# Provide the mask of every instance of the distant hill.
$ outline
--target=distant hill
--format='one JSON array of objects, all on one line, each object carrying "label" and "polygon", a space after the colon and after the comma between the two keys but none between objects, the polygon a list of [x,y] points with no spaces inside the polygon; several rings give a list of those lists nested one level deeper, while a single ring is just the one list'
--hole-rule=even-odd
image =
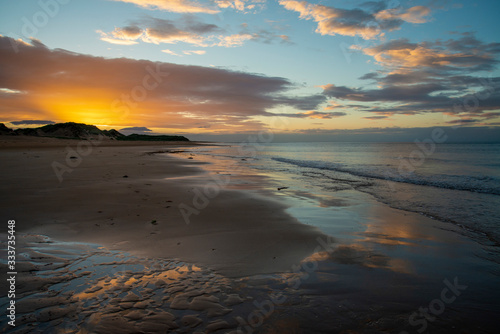
[{"label": "distant hill", "polygon": [[116,131],[116,133],[111,133],[115,130],[105,131],[101,130],[95,126],[81,123],[67,122],[69,123],[63,123],[51,124],[35,128],[27,128],[15,130],[15,133],[19,135],[31,136],[48,137],[71,139],[98,139],[101,135],[112,139],[116,139],[117,136],[124,136]]},{"label": "distant hill", "polygon": [[177,136],[161,135],[157,136],[151,135],[144,135],[132,134],[127,136],[113,129],[111,130],[101,130],[95,126],[81,123],[67,122],[69,123],[63,123],[51,124],[35,128],[26,128],[13,130],[0,123],[0,135],[21,135],[26,136],[49,137],[67,139],[98,139],[104,137],[111,140],[144,141],[188,141],[190,140],[183,136]]},{"label": "distant hill", "polygon": [[7,127],[2,123],[0,123],[0,135],[15,135],[15,132],[11,129]]},{"label": "distant hill", "polygon": [[166,135],[153,135],[135,134],[131,134],[127,136],[116,137],[117,140],[126,141],[189,141],[186,137],[182,136]]}]

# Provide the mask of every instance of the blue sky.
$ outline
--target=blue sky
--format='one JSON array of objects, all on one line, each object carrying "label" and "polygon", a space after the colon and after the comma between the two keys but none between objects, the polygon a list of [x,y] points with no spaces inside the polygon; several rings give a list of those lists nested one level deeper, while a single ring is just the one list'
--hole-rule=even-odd
[{"label": "blue sky", "polygon": [[[49,118],[54,121],[97,122],[104,127],[145,127],[164,133],[183,130],[187,133],[226,134],[232,132],[246,133],[272,127],[270,118],[286,117],[287,130],[305,134],[345,129],[451,126],[497,127],[500,123],[500,94],[496,88],[474,108],[452,108],[486,88],[478,83],[479,78],[495,83],[499,74],[500,45],[498,41],[500,3],[496,1],[332,1],[258,1],[112,0],[42,0],[37,1],[3,1],[0,5],[0,33],[8,44],[24,42],[21,47],[27,53],[47,49],[62,60],[71,55],[58,49],[70,51],[72,56],[105,57],[110,65],[114,59],[125,58],[131,61],[186,65],[186,85],[196,79],[195,66],[219,70],[211,73],[216,88],[218,77],[240,72],[247,82],[254,80],[271,85],[270,91],[262,90],[234,92],[234,104],[228,103],[221,92],[203,98],[192,91],[182,98],[182,106],[170,99],[167,87],[151,94],[131,111],[136,116],[113,121],[102,109],[103,97],[94,105],[78,103],[80,110],[76,113],[60,111],[65,106],[77,105],[66,102],[56,106],[39,97],[42,93],[26,82],[25,88],[18,78],[7,78],[0,86],[0,98],[7,99],[8,107],[1,108],[2,122]],[[15,66],[5,49],[1,67],[22,66],[16,59]],[[80,98],[66,88],[59,88],[64,99]],[[33,97],[31,104],[14,103],[14,93],[27,99]],[[204,118],[216,120],[209,129],[201,125]],[[203,108],[185,104],[188,100],[194,103],[204,100]],[[69,74],[71,70],[60,71],[51,63],[50,71]],[[242,111],[238,112],[237,94],[242,96]],[[92,85],[93,72],[89,68],[88,86]],[[261,108],[246,108],[245,102]],[[176,127],[165,126],[170,120]]]}]

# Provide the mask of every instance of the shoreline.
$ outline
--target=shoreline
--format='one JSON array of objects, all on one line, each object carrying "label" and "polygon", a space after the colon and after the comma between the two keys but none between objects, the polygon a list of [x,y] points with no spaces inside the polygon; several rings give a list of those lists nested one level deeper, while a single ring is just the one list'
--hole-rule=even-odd
[{"label": "shoreline", "polygon": [[217,143],[192,141],[124,141],[109,139],[105,139],[100,141],[95,139],[80,139],[76,138],[72,139],[68,138],[69,139],[50,137],[38,136],[26,136],[22,135],[16,136],[4,135],[0,135],[0,150],[30,149],[43,148],[55,148],[68,146],[73,147],[77,146],[81,142],[91,142],[97,147],[127,147],[150,146],[157,146],[161,145],[166,146],[202,146],[206,145],[210,146],[215,145]]}]

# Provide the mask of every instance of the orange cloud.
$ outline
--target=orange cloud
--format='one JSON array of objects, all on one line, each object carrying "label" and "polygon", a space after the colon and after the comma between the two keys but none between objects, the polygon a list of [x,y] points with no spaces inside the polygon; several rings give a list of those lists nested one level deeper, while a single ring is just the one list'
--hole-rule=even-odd
[{"label": "orange cloud", "polygon": [[385,31],[390,31],[398,29],[403,22],[420,23],[426,22],[425,18],[430,12],[429,8],[422,6],[418,6],[407,9],[406,11],[399,8],[389,9],[382,10],[374,13],[367,12],[359,8],[353,9],[343,9],[327,6],[311,4],[305,1],[281,0],[278,2],[288,10],[299,12],[302,19],[313,20],[318,24],[316,32],[322,35],[332,35],[359,36],[365,39],[373,39],[379,36],[383,36]]},{"label": "orange cloud", "polygon": [[[365,54],[373,57],[380,65],[395,67],[408,67],[431,66],[442,66],[450,64],[449,54],[430,49],[420,45],[420,46],[387,50],[379,50],[376,48],[369,48],[362,50]],[[453,57],[460,57],[460,55],[453,55]]]},{"label": "orange cloud", "polygon": [[368,55],[373,57],[379,64],[387,67],[396,68],[400,72],[409,69],[414,69],[424,67],[430,67],[432,68],[452,66],[458,68],[472,68],[493,61],[492,57],[487,50],[481,50],[478,48],[470,50],[464,48],[460,49],[451,47],[444,48],[438,43],[431,43],[427,42],[421,43],[410,43],[405,39],[401,39],[388,42],[374,47],[364,48],[364,49],[354,45],[352,49],[357,49]]},{"label": "orange cloud", "polygon": [[168,30],[156,28],[147,28],[143,30],[137,27],[139,33],[130,34],[126,31],[131,27],[127,27],[123,28],[116,28],[112,32],[106,33],[99,30],[97,31],[101,36],[101,40],[112,44],[129,45],[138,44],[137,40],[142,40],[143,42],[156,44],[165,43],[174,44],[180,42],[182,42],[199,46],[208,46],[206,38],[193,32],[185,31],[172,27]]},{"label": "orange cloud", "polygon": [[256,118],[274,115],[267,110],[282,106],[297,110],[312,110],[325,101],[325,96],[288,97],[286,92],[294,86],[286,79],[206,67],[181,65],[123,58],[109,59],[74,53],[59,49],[51,50],[38,41],[31,44],[22,43],[8,37],[0,36],[0,112],[5,121],[32,119],[50,119],[56,121],[72,121],[119,127],[142,126],[158,129],[192,132],[209,132],[213,133],[254,131],[263,127],[263,123]]},{"label": "orange cloud", "polygon": [[124,36],[119,34],[116,30],[111,33],[106,33],[100,30],[95,31],[101,35],[101,40],[112,44],[123,45],[131,45],[138,44],[138,42],[134,40],[136,38],[127,38]]},{"label": "orange cloud", "polygon": [[423,23],[427,22],[426,16],[428,16],[431,12],[429,8],[424,6],[416,6],[410,8],[405,12],[398,8],[387,9],[379,12],[375,14],[375,18],[379,20],[389,20],[400,19],[407,22],[414,23]]},{"label": "orange cloud", "polygon": [[215,14],[219,12],[217,9],[207,7],[200,4],[196,2],[187,0],[112,0],[115,1],[119,1],[134,4],[143,8],[154,10],[156,9],[161,10],[172,12],[181,13],[198,13]]},{"label": "orange cloud", "polygon": [[180,55],[173,51],[168,49],[164,49],[163,51],[162,49],[162,52],[175,56],[183,56],[181,55]]}]

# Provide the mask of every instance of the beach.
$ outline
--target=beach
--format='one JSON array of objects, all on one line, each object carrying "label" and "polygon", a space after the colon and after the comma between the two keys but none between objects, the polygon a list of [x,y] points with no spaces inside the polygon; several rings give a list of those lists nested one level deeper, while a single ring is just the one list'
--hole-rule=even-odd
[{"label": "beach", "polygon": [[[275,201],[269,201],[241,192],[224,190],[223,185],[207,207],[187,222],[178,206],[182,204],[192,207],[198,196],[195,190],[210,182],[199,167],[200,162],[177,159],[153,153],[172,146],[177,150],[183,147],[178,144],[140,146],[134,145],[98,146],[69,172],[62,174],[63,180],[59,181],[51,165],[54,161],[64,163],[67,155],[66,147],[44,149],[12,150],[3,153],[2,173],[6,179],[4,195],[8,193],[6,201],[2,201],[2,213],[10,219],[16,219],[19,232],[44,233],[61,240],[99,243],[110,247],[119,244],[120,249],[137,255],[153,257],[165,256],[171,258],[181,257],[185,260],[212,266],[232,276],[238,276],[284,270],[311,253],[315,246],[315,239],[323,234],[312,228],[304,226],[285,213],[282,205]],[[245,263],[244,258],[253,260]]]},{"label": "beach", "polygon": [[[166,260],[177,274],[180,262],[189,264],[186,274],[196,274],[192,269],[194,264],[215,270],[225,277],[241,277],[285,271],[313,252],[322,233],[311,227],[301,224],[285,212],[282,204],[240,191],[220,189],[207,207],[189,221],[185,220],[179,207],[183,203],[192,206],[197,194],[195,189],[202,189],[208,180],[199,162],[160,155],[154,152],[179,151],[185,143],[101,143],[77,157],[79,141],[46,139],[15,139],[8,143],[2,142],[2,219],[15,220],[18,243],[18,265],[22,267],[18,280],[20,294],[16,298],[24,300],[18,310],[18,332],[28,331],[40,323],[56,332],[62,328],[88,328],[79,322],[69,324],[61,320],[82,310],[80,306],[63,312],[53,305],[73,305],[84,297],[88,298],[84,291],[95,288],[94,283],[107,279],[106,284],[122,278],[125,283],[130,276],[120,276],[130,270],[132,259],[140,266],[151,268]],[[230,311],[208,297],[220,288],[208,288],[205,283],[213,279],[214,275],[204,271],[201,279],[187,278],[170,279],[184,284],[175,296],[180,301],[184,290],[190,299],[198,297],[203,301],[192,306],[196,312],[208,311],[209,316],[224,315]],[[55,297],[53,293],[42,298],[39,294],[55,285],[74,281],[82,278],[71,265],[88,257],[101,259],[103,248],[114,254],[107,267],[91,260],[85,267],[92,271],[96,268],[109,268],[107,272],[81,284],[80,299],[74,297],[75,291],[68,287]],[[152,332],[178,327],[171,323],[176,316],[168,315],[169,327],[157,318]],[[138,328],[129,317],[120,325],[124,333],[135,332]],[[162,270],[159,276],[154,270],[144,282],[152,284],[169,275]],[[61,174],[64,178],[60,181],[52,165],[57,162],[72,170]],[[211,328],[215,326],[192,316],[185,327],[202,324]],[[97,332],[121,332],[112,325],[103,322]],[[109,269],[123,263],[123,254],[127,254],[126,270]],[[48,299],[38,305],[31,305],[33,297]],[[236,302],[229,300],[229,305],[241,303],[240,298],[233,296]],[[2,232],[2,241],[6,249],[7,235]],[[58,312],[59,316],[46,316],[49,311]],[[106,315],[106,307],[97,306]],[[190,307],[177,305],[180,310]],[[200,289],[193,293],[193,287]],[[3,288],[8,288],[3,280]],[[165,283],[158,283],[161,288]]]},{"label": "beach", "polygon": [[[15,220],[17,244],[17,333],[28,332],[36,327],[55,333],[107,333],[163,332],[188,333],[375,333],[460,332],[489,333],[495,326],[494,313],[499,310],[498,293],[494,288],[498,278],[496,249],[472,239],[459,227],[416,213],[385,205],[370,194],[349,189],[337,192],[306,191],[282,174],[248,169],[248,162],[256,157],[233,156],[231,161],[205,153],[222,146],[192,143],[123,143],[49,139],[11,139],[6,136],[0,139],[2,187],[1,215],[3,221]],[[2,233],[2,244],[6,246],[7,228]],[[8,298],[2,298],[3,308]]]},{"label": "beach", "polygon": [[139,0],[87,1],[41,0],[37,1],[3,1],[0,9],[0,333],[87,334],[448,334],[497,334],[500,320],[500,88],[499,1],[453,1]]}]

